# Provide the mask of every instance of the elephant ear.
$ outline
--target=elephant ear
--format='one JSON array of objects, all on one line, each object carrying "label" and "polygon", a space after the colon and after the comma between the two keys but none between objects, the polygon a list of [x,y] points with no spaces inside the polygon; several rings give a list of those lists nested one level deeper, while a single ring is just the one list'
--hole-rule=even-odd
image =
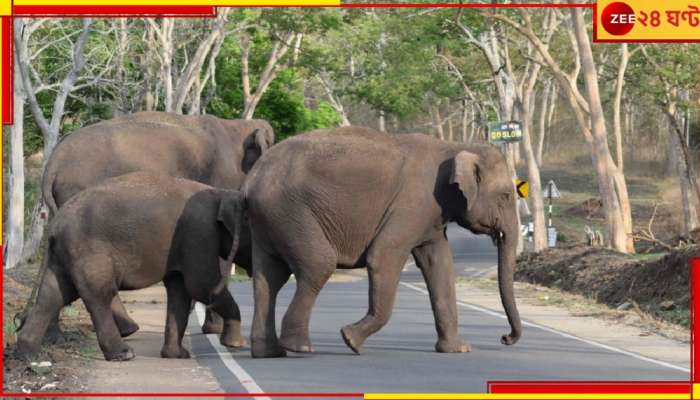
[{"label": "elephant ear", "polygon": [[244,157],[242,163],[243,172],[247,173],[261,156],[272,144],[269,138],[272,134],[266,128],[255,128],[248,136],[243,143],[244,151]]},{"label": "elephant ear", "polygon": [[270,140],[271,135],[273,141],[274,139],[273,135],[266,129],[261,129],[259,128],[254,131],[253,135],[255,139],[255,142],[260,154],[264,153],[272,144]]},{"label": "elephant ear", "polygon": [[466,151],[460,151],[454,158],[453,167],[451,172],[450,183],[457,184],[459,189],[467,200],[467,208],[469,211],[476,200],[480,182],[479,155]]},{"label": "elephant ear", "polygon": [[218,212],[217,219],[229,232],[232,238],[232,245],[227,260],[230,265],[237,251],[240,236],[241,226],[243,222],[244,200],[243,195],[240,191],[230,190],[221,190],[221,199]]}]

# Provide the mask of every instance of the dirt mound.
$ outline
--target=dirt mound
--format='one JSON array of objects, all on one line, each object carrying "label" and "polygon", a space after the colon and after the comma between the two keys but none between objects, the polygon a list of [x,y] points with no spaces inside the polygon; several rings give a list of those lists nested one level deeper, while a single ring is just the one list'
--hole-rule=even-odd
[{"label": "dirt mound", "polygon": [[580,203],[568,208],[564,211],[566,215],[572,216],[583,217],[587,219],[598,218],[604,218],[603,210],[602,205],[602,201],[598,198],[590,198]]},{"label": "dirt mound", "polygon": [[650,261],[640,261],[631,256],[606,249],[583,246],[572,246],[561,248],[549,249],[537,254],[529,253],[519,257],[516,272],[516,280],[554,287],[586,296],[606,305],[617,307],[628,303],[632,305],[636,304],[644,311],[664,320],[689,326],[689,288],[690,274],[689,261],[691,257],[699,255],[699,246],[691,246],[670,253],[658,259]]}]

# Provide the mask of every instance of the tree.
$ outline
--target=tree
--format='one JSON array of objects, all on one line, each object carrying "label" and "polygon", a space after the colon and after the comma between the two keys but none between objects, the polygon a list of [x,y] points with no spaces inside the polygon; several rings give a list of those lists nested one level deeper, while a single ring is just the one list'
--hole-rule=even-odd
[{"label": "tree", "polygon": [[643,68],[658,79],[645,87],[655,94],[655,98],[667,119],[671,128],[670,149],[675,155],[676,166],[681,194],[683,217],[683,226],[681,234],[686,237],[698,226],[698,217],[695,205],[700,197],[700,188],[696,183],[696,173],[693,167],[693,158],[690,150],[689,119],[690,93],[697,84],[698,80],[693,67],[698,61],[698,53],[693,51],[687,46],[682,46],[672,50],[666,49],[661,53],[657,47],[641,48],[646,62]]},{"label": "tree", "polygon": [[[42,171],[44,170],[52,152],[58,142],[59,134],[68,96],[75,88],[76,82],[85,64],[84,50],[86,45],[92,22],[90,18],[82,19],[81,28],[57,41],[70,41],[71,55],[71,60],[68,71],[60,81],[56,83],[57,91],[50,112],[50,118],[45,117],[36,94],[50,86],[41,82],[39,75],[30,65],[31,60],[36,57],[36,53],[30,57],[29,50],[29,41],[32,34],[44,24],[46,20],[38,20],[29,25],[25,24],[23,19],[16,18],[15,23],[15,61],[18,66],[18,80],[17,84],[21,84],[36,124],[42,132],[44,142]],[[46,221],[46,211],[43,202],[40,198],[33,208],[31,229],[24,246],[22,259],[26,260],[35,254],[39,246]]]},{"label": "tree", "polygon": [[[9,210],[6,229],[7,235],[5,242],[7,247],[4,259],[5,263],[4,268],[9,269],[15,267],[20,262],[24,245],[24,228],[25,202],[24,189],[25,185],[24,168],[24,110],[25,96],[21,85],[14,85],[14,125],[6,129],[10,131],[10,147],[9,188],[10,197],[9,202]],[[19,63],[15,63],[14,70],[15,76],[19,76]],[[22,21],[14,22],[21,27]]]},{"label": "tree", "polygon": [[[570,9],[571,23],[570,37],[572,42],[572,49],[576,55],[576,64],[572,73],[568,74],[563,71],[559,62],[554,59],[543,42],[534,30],[530,13],[527,9],[518,9],[523,23],[515,20],[506,15],[490,13],[493,17],[510,25],[531,42],[543,59],[562,89],[589,146],[592,162],[597,175],[599,191],[602,199],[610,247],[622,252],[634,252],[631,211],[625,178],[612,159],[607,141],[607,133],[598,84],[598,75],[587,31],[584,24],[582,11],[578,7]],[[576,83],[579,72],[582,70],[586,92],[586,99],[582,96]]]}]

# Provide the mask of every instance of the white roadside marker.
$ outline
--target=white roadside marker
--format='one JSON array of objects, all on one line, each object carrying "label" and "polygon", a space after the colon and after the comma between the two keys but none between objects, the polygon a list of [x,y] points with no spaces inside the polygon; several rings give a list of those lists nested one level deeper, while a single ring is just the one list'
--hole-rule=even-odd
[{"label": "white roadside marker", "polygon": [[[228,349],[219,343],[218,335],[212,334],[205,335],[205,336],[216,351],[224,364],[227,368],[238,380],[248,393],[264,393],[252,377],[237,363]],[[199,322],[200,326],[204,323],[205,317],[205,307],[200,303],[196,303],[195,309],[195,313]],[[270,397],[260,396],[256,396],[256,400],[271,400]]]}]

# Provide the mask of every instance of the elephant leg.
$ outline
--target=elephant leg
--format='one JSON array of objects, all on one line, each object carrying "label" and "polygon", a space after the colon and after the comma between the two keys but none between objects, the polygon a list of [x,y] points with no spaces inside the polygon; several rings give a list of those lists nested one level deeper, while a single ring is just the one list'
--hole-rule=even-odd
[{"label": "elephant leg", "polygon": [[421,271],[426,282],[433,311],[438,338],[435,348],[437,352],[467,352],[471,350],[470,346],[459,337],[458,330],[458,316],[455,289],[455,278],[452,254],[445,236],[430,243],[414,249],[412,253],[418,267]]},{"label": "elephant leg", "polygon": [[251,355],[256,358],[271,357],[284,357],[287,352],[279,345],[276,333],[275,322],[275,307],[277,294],[281,288],[287,281],[291,273],[286,263],[269,254],[258,246],[257,241],[253,241],[253,269],[254,291],[254,315],[251,336]]},{"label": "elephant leg", "polygon": [[207,334],[222,334],[224,326],[224,321],[222,317],[208,308],[206,308],[205,313],[205,321],[202,326],[202,333]]},{"label": "elephant leg", "polygon": [[59,319],[60,315],[60,311],[53,317],[52,317],[48,326],[44,339],[45,342],[51,344],[61,343],[65,338],[64,334],[61,329]]},{"label": "elephant leg", "polygon": [[127,311],[118,295],[113,298],[111,305],[111,309],[113,314],[121,336],[125,337],[129,336],[139,330],[139,325],[129,316]]},{"label": "elephant leg", "polygon": [[48,268],[41,282],[35,303],[29,312],[19,333],[17,341],[16,350],[17,355],[22,356],[29,356],[37,353],[41,346],[42,339],[53,321],[58,321],[58,316],[63,306],[71,303],[77,299],[77,293],[72,283],[63,275],[57,275],[53,269]]},{"label": "elephant leg", "polygon": [[222,332],[220,338],[220,343],[226,347],[239,348],[248,345],[245,339],[241,334],[241,316],[239,308],[227,287],[215,298],[213,304],[209,307],[222,318]]},{"label": "elephant leg", "polygon": [[114,315],[111,308],[112,300],[118,293],[112,277],[105,266],[110,263],[107,257],[96,256],[89,260],[80,260],[73,268],[72,279],[91,317],[92,322],[97,334],[98,343],[106,360],[111,361],[124,361],[132,359],[134,355],[133,351],[123,340],[116,324]]},{"label": "elephant leg", "polygon": [[369,297],[369,308],[366,316],[356,323],[347,325],[340,330],[346,345],[359,354],[366,338],[377,331],[387,323],[392,312],[399,280],[407,255],[398,249],[393,248],[383,254],[368,257]]},{"label": "elephant leg", "polygon": [[166,358],[190,358],[190,354],[186,349],[182,347],[182,341],[187,325],[188,318],[192,301],[186,289],[183,278],[181,274],[174,274],[164,279],[167,295],[167,308],[166,323],[164,335],[164,344],[161,351],[161,357]]},{"label": "elephant leg", "polygon": [[313,252],[314,260],[306,259],[299,262],[304,268],[292,268],[296,272],[297,286],[294,296],[283,319],[281,332],[280,343],[285,349],[296,352],[312,352],[313,348],[309,338],[309,326],[312,309],[320,291],[332,274],[336,266],[336,261],[331,248],[329,246],[327,252]]}]

